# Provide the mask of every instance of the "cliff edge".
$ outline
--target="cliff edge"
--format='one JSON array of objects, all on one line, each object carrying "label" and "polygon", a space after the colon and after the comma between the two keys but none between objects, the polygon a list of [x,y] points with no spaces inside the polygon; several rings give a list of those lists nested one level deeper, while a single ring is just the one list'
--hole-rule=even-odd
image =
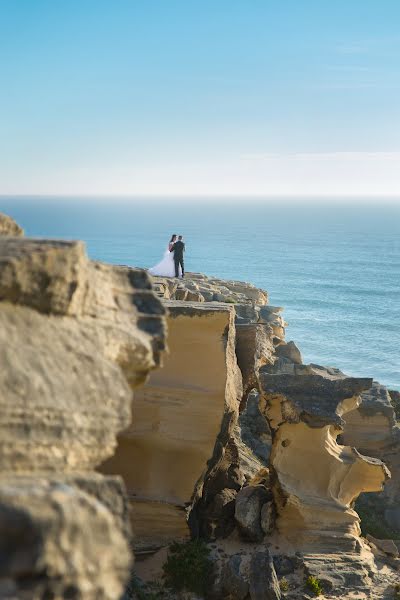
[{"label": "cliff edge", "polygon": [[[191,549],[190,540],[199,540],[212,563],[212,574],[201,596],[235,600],[305,599],[317,592],[323,598],[394,598],[399,580],[399,463],[399,431],[394,405],[398,396],[370,378],[350,377],[332,367],[303,363],[301,351],[293,341],[287,341],[282,307],[270,306],[267,292],[247,283],[221,280],[192,272],[183,280],[148,277],[146,271],[89,261],[83,243],[24,238],[18,224],[0,217],[0,392],[0,598],[10,600],[112,600],[144,597],[146,582],[161,578],[170,547]],[[127,587],[133,563],[132,548],[136,556],[135,574],[142,576],[141,587]],[[159,590],[160,598],[182,598],[181,591]],[[192,572],[198,565],[181,559],[179,569]]]}]

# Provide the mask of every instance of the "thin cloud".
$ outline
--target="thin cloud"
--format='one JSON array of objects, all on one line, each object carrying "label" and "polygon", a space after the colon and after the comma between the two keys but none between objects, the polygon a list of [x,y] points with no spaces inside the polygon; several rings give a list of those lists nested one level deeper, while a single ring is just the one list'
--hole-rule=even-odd
[{"label": "thin cloud", "polygon": [[374,151],[370,152],[348,151],[336,151],[334,152],[316,152],[310,153],[306,152],[296,153],[245,153],[240,156],[241,160],[254,160],[258,161],[276,159],[287,159],[291,160],[295,159],[304,160],[330,160],[334,159],[347,160],[366,160],[364,159],[374,160],[378,159],[381,160],[400,161],[400,152],[379,152]]},{"label": "thin cloud", "polygon": [[369,50],[367,46],[366,45],[358,44],[344,44],[336,47],[336,51],[341,54],[352,55],[366,54]]}]

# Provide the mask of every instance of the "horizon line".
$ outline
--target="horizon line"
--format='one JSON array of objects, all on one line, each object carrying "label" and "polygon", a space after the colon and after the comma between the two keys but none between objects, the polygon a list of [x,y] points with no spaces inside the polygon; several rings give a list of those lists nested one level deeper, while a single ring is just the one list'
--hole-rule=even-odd
[{"label": "horizon line", "polygon": [[234,198],[241,199],[335,199],[341,199],[345,200],[352,199],[381,199],[400,200],[400,191],[395,193],[360,193],[336,194],[318,193],[314,192],[310,193],[295,193],[291,194],[278,192],[274,193],[253,193],[249,194],[243,193],[212,193],[200,194],[188,192],[183,194],[183,192],[159,194],[142,192],[126,193],[105,193],[107,194],[93,192],[89,193],[85,192],[63,193],[4,193],[0,192],[0,199],[27,198],[73,198],[79,199],[83,198],[92,199],[110,198],[133,199],[151,198],[156,199],[200,198],[201,199],[230,199]]}]

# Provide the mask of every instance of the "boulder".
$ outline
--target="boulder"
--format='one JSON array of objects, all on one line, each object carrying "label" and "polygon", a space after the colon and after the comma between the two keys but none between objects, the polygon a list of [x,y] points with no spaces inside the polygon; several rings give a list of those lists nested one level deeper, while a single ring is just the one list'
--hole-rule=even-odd
[{"label": "boulder", "polygon": [[235,508],[235,519],[242,537],[248,541],[258,542],[262,540],[265,533],[262,528],[261,515],[263,505],[267,502],[270,497],[267,489],[260,484],[255,486],[248,486],[239,491],[236,497]]},{"label": "boulder", "polygon": [[262,505],[260,517],[261,519],[261,528],[265,535],[271,534],[274,527],[274,523],[275,513],[273,502],[269,501]]},{"label": "boulder", "polygon": [[272,558],[267,549],[262,550],[264,551],[256,551],[251,558],[250,567],[249,582],[250,600],[281,600],[281,593]]},{"label": "boulder", "polygon": [[303,362],[301,353],[299,349],[293,341],[286,342],[288,343],[281,344],[276,347],[276,356],[289,359],[293,363],[301,365]]},{"label": "boulder", "polygon": [[119,599],[131,563],[128,542],[109,510],[94,497],[59,479],[53,481],[30,476],[19,476],[0,480],[0,577],[10,580],[13,595],[8,596],[22,600],[37,598],[74,598],[88,600]]},{"label": "boulder", "polygon": [[242,556],[239,554],[235,554],[230,557],[226,563],[222,571],[221,577],[223,597],[233,600],[245,600],[249,592],[249,584],[247,574],[243,574]]},{"label": "boulder", "polygon": [[378,539],[368,534],[367,537],[368,541],[370,542],[380,550],[384,553],[395,558],[399,558],[399,550],[397,546],[393,540],[387,539]]},{"label": "boulder", "polygon": [[234,517],[235,509],[236,490],[229,488],[224,488],[212,498],[207,508],[207,520],[213,524],[212,537],[218,539],[225,538],[229,536],[234,529],[235,525]]}]

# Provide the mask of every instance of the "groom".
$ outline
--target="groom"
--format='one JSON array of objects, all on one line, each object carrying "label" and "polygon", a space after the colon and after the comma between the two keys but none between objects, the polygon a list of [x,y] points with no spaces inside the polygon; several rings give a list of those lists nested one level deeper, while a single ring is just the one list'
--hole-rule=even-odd
[{"label": "groom", "polygon": [[182,235],[178,235],[178,240],[172,247],[170,251],[174,253],[173,257],[175,266],[175,277],[179,277],[179,267],[181,267],[182,273],[182,279],[184,276],[184,259],[183,255],[185,250],[185,245],[182,239]]}]

